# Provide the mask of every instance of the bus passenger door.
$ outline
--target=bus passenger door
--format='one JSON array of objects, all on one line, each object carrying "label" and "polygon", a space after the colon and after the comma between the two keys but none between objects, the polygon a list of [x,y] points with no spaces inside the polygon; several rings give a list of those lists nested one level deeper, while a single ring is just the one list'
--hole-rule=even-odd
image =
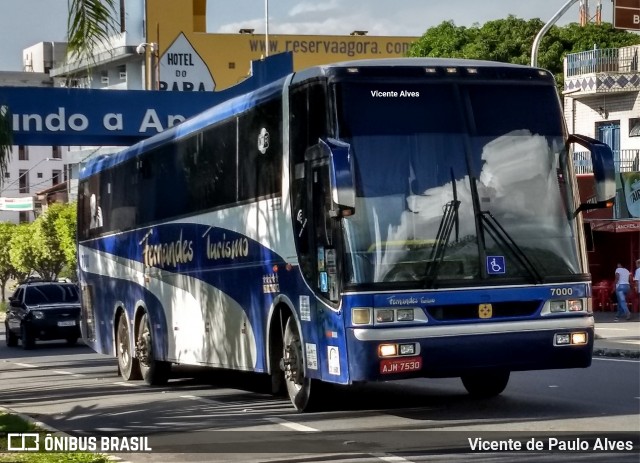
[{"label": "bus passenger door", "polygon": [[338,256],[339,236],[339,221],[335,218],[336,214],[332,208],[329,161],[328,157],[307,161],[309,175],[307,175],[307,189],[311,222],[312,259],[314,263],[314,281],[316,289],[324,298],[336,303],[339,299],[340,285]]}]

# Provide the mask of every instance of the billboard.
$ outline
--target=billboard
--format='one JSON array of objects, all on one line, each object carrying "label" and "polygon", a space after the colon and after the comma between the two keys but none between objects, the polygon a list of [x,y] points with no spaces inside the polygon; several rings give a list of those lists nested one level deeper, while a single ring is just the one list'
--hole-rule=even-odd
[{"label": "billboard", "polygon": [[[206,33],[206,2],[202,0],[175,1],[171,0],[147,0],[146,5],[147,40],[158,44],[160,64],[159,69],[160,88],[166,90],[189,90],[208,89],[212,84],[216,91],[230,87],[246,78],[250,61],[289,51],[292,55],[294,71],[318,65],[358,59],[405,57],[411,46],[419,38],[408,36],[330,35],[300,35],[270,34],[267,43],[265,35],[251,33],[251,28],[245,33]],[[169,67],[169,61],[173,62],[173,67]]]}]

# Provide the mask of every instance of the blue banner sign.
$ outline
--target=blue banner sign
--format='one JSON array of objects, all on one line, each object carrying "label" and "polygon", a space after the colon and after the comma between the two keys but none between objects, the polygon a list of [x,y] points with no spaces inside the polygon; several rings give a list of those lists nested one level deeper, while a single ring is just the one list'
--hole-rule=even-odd
[{"label": "blue banner sign", "polygon": [[0,87],[0,106],[7,106],[10,113],[13,130],[13,144],[18,145],[38,145],[99,146],[103,145],[128,146],[156,134],[230,98],[246,93],[285,76],[293,70],[292,54],[288,52],[252,62],[252,75],[239,84],[219,92],[200,92],[84,89],[33,87]]}]

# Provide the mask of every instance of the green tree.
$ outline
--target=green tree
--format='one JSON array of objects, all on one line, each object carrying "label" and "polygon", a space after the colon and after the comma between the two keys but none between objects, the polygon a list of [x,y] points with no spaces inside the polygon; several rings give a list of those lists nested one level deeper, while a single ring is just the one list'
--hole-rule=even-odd
[{"label": "green tree", "polygon": [[[457,26],[451,21],[446,21],[437,26],[428,29],[425,33],[409,50],[409,56],[424,57],[443,57],[487,60],[527,65],[530,63],[531,50],[535,37],[545,24],[539,19],[524,20],[511,15],[504,19],[490,21],[481,26],[476,24],[471,27]],[[538,55],[538,65],[552,72],[561,88],[563,84],[563,60],[567,54],[590,50],[594,48],[617,48],[640,43],[640,36],[626,31],[615,29],[608,22],[601,25],[588,24],[585,28],[573,23],[563,27],[552,26],[542,39]]]},{"label": "green tree", "polygon": [[109,42],[110,37],[118,33],[116,26],[116,0],[68,0],[67,42],[68,40],[67,52],[68,58],[86,62],[88,67],[93,62],[96,49]]},{"label": "green tree", "polygon": [[26,275],[30,274],[35,269],[36,263],[36,254],[38,253],[37,244],[32,238],[33,233],[32,224],[24,223],[16,226],[10,241],[9,250],[9,255],[10,261],[14,268],[19,272]]},{"label": "green tree", "polygon": [[49,207],[47,211],[30,224],[23,224],[18,226],[10,242],[10,249],[9,254],[12,265],[19,271],[27,273],[36,272],[45,280],[55,280],[64,269],[70,277],[75,276],[76,261],[75,252],[75,204],[55,204]]},{"label": "green tree", "polygon": [[49,210],[52,208],[60,208],[59,212],[54,221],[58,241],[64,255],[64,264],[63,271],[58,275],[76,280],[77,258],[76,233],[77,227],[77,214],[76,203],[61,205],[52,205]]},{"label": "green tree", "polygon": [[0,249],[4,250],[0,254],[0,289],[1,299],[3,302],[6,298],[5,290],[7,282],[12,278],[20,280],[24,277],[23,273],[17,271],[11,262],[9,253],[11,240],[14,235],[16,225],[12,223],[0,223]]}]

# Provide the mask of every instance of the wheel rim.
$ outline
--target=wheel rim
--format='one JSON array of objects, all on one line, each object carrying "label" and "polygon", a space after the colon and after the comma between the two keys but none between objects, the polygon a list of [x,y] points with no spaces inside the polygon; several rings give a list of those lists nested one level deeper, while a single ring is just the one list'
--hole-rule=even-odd
[{"label": "wheel rim", "polygon": [[138,341],[136,346],[136,350],[137,356],[141,364],[147,367],[150,365],[151,354],[152,350],[152,346],[151,335],[149,327],[147,315],[145,314],[141,320],[141,324],[140,331],[138,337]]},{"label": "wheel rim", "polygon": [[123,316],[120,320],[118,328],[118,356],[121,361],[121,366],[128,366],[130,359],[130,352],[128,338],[128,331],[126,323]]},{"label": "wheel rim", "polygon": [[284,373],[287,383],[298,391],[303,387],[304,377],[304,371],[302,361],[302,351],[300,338],[296,328],[292,325],[290,329],[289,335],[285,341],[283,360],[284,366]]}]

